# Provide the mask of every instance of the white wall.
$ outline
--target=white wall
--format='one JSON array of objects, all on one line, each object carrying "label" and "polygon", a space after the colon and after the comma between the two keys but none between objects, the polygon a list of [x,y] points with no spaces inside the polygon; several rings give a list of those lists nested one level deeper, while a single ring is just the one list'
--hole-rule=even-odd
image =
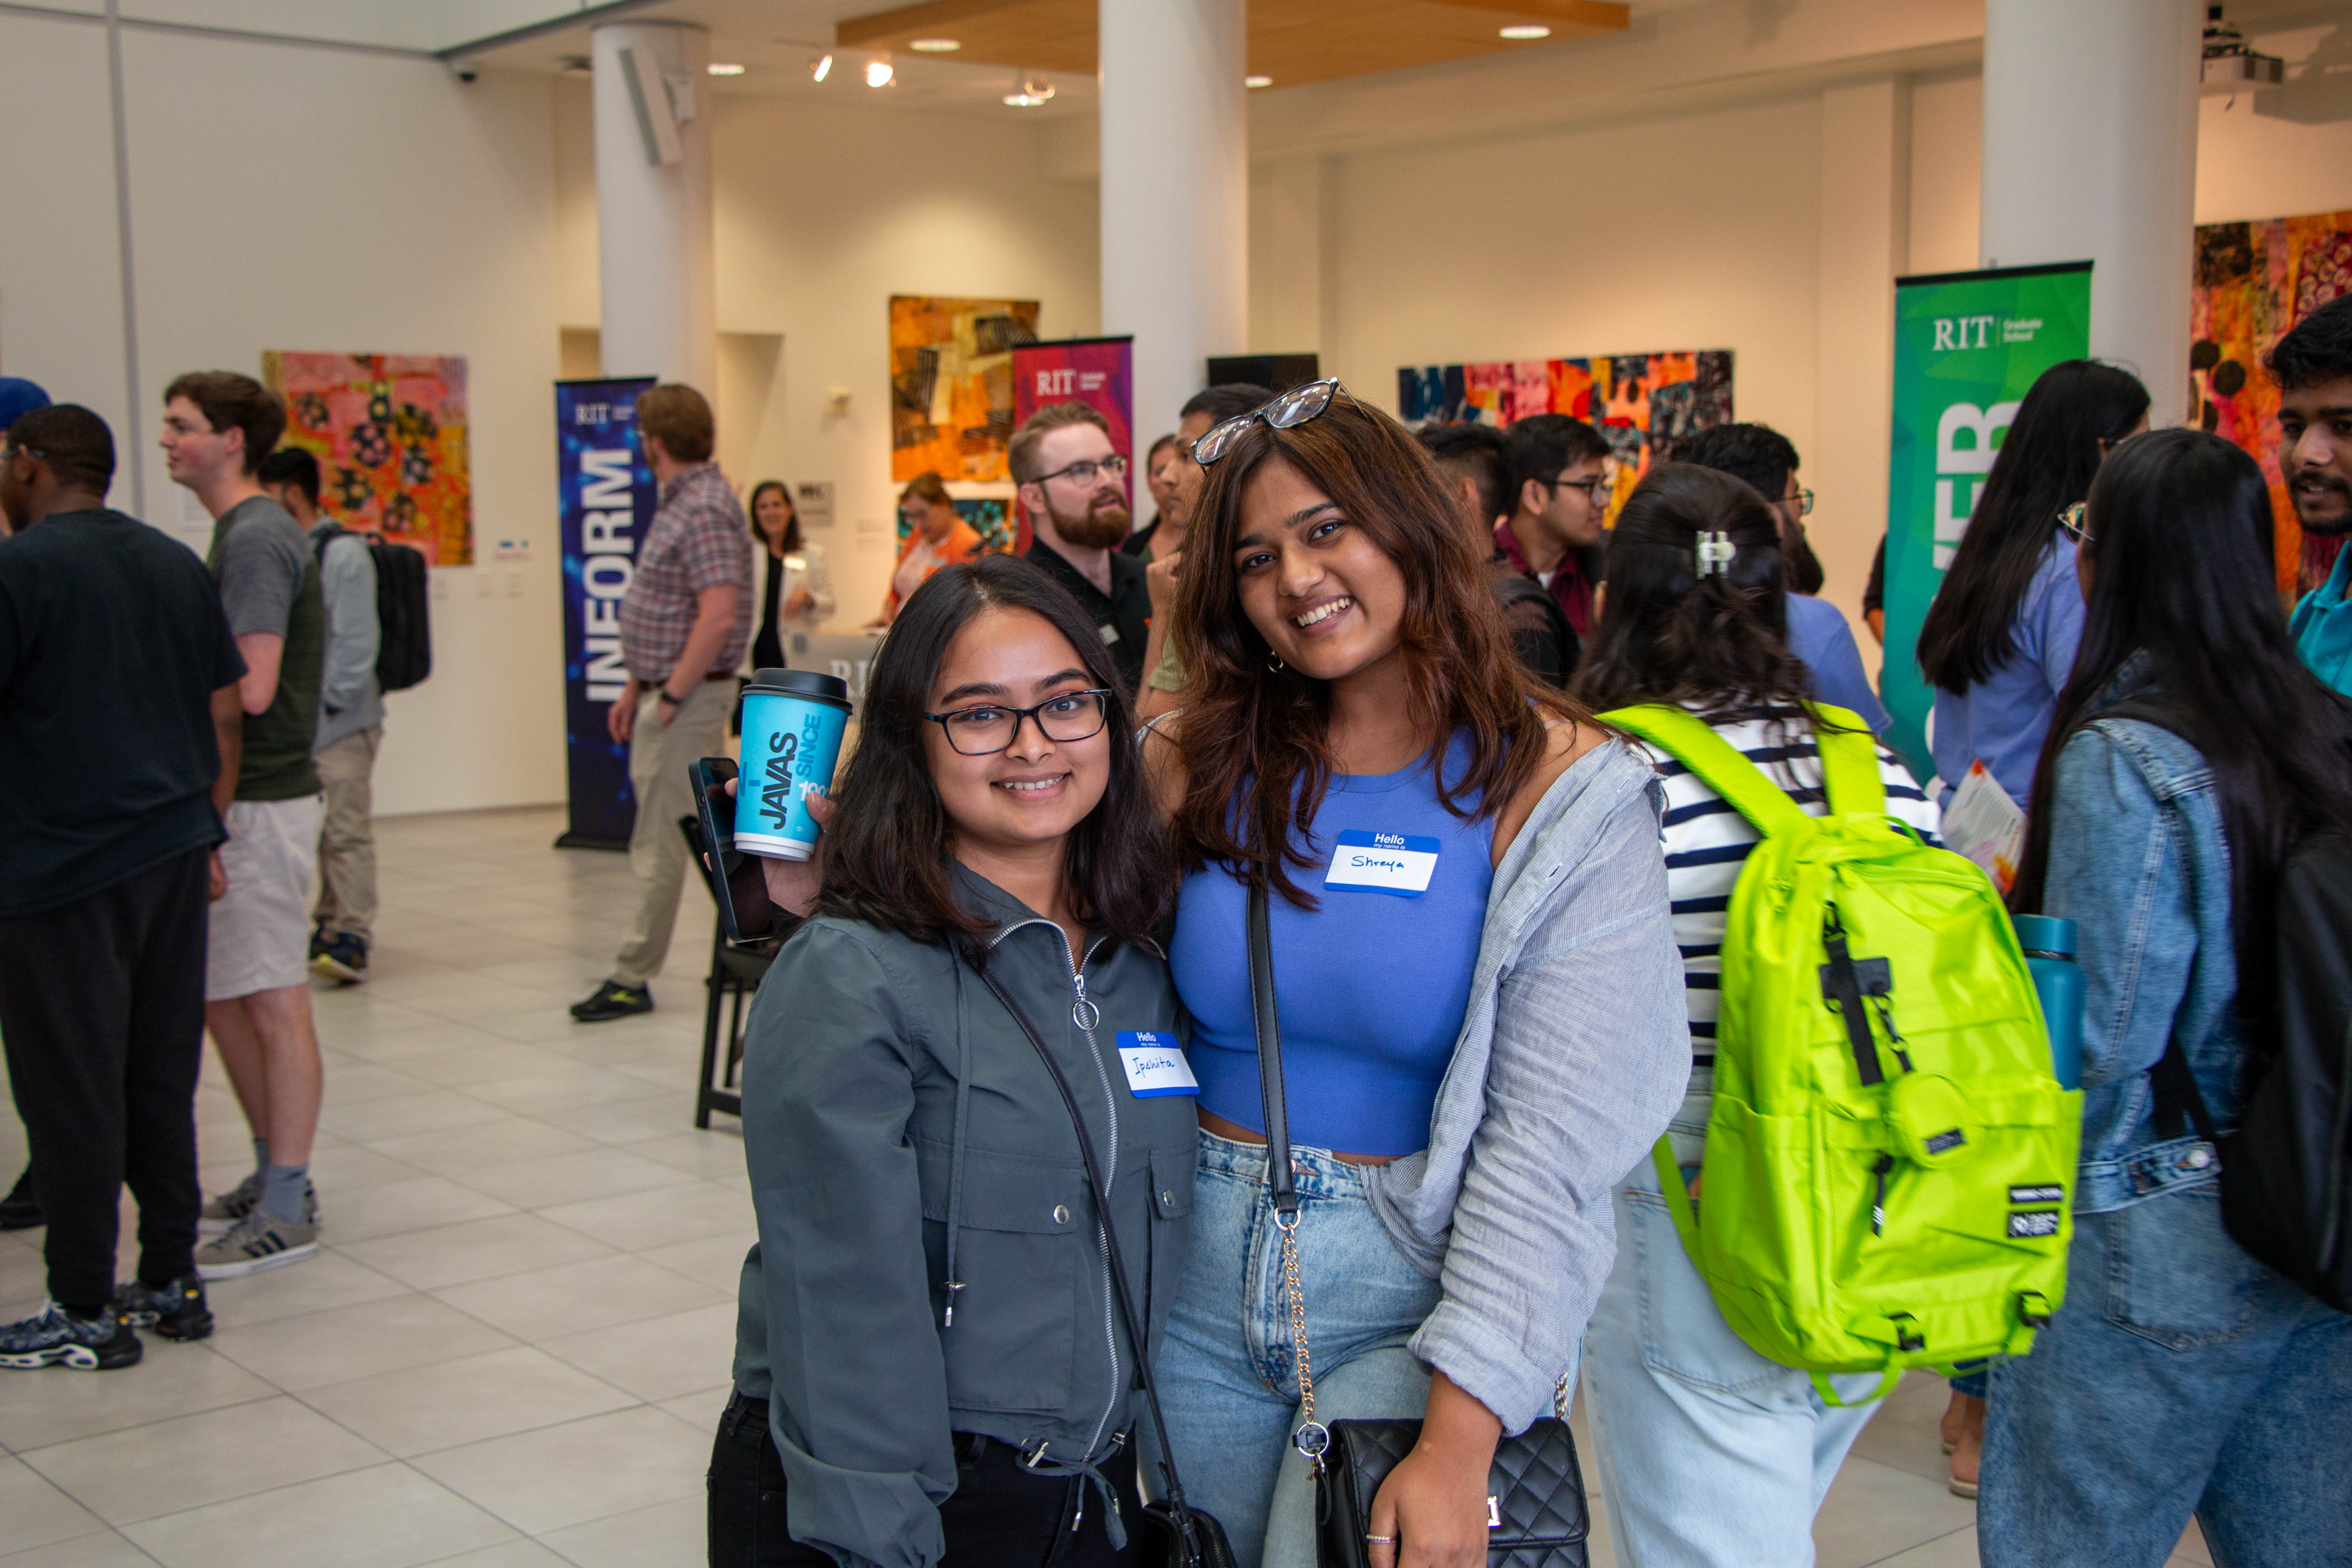
[{"label": "white wall", "polygon": [[[129,29],[123,38],[142,379],[138,391],[148,519],[200,547],[209,528],[186,514],[153,447],[163,386],[179,371],[223,367],[257,374],[266,348],[458,353],[469,360],[470,447],[477,542],[529,538],[528,564],[436,572],[434,679],[392,700],[376,796],[385,814],[550,801],[562,795],[562,701],[550,395],[557,353],[549,82],[490,73],[468,88],[431,61]],[[0,364],[96,408],[126,435],[109,100],[101,29],[0,14],[0,146],[41,152],[0,166]],[[127,473],[112,499],[130,505]]]}]

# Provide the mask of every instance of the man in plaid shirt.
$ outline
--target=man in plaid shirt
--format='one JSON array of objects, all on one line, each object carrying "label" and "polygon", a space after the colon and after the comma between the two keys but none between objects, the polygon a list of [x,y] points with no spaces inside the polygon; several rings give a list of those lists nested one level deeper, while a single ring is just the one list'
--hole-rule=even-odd
[{"label": "man in plaid shirt", "polygon": [[711,456],[715,425],[707,401],[690,386],[663,384],[643,394],[636,404],[638,437],[660,487],[660,504],[640,542],[619,618],[621,649],[630,678],[607,716],[614,740],[628,744],[636,812],[628,854],[638,886],[638,903],[611,977],[570,1011],[582,1022],[604,1021],[653,1009],[648,981],[665,963],[687,865],[687,847],[676,824],[693,809],[687,767],[698,756],[722,754],[737,687],[733,678],[751,636],[753,605],[750,531],[744,512]]}]

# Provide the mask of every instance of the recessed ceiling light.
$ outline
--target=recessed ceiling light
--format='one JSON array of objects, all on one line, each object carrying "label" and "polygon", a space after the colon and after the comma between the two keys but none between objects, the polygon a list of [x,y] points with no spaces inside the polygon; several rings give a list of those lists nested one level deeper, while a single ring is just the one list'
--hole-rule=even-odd
[{"label": "recessed ceiling light", "polygon": [[1504,39],[1515,41],[1527,41],[1542,39],[1550,37],[1551,30],[1549,26],[1540,25],[1514,25],[1499,28],[1499,36]]},{"label": "recessed ceiling light", "polygon": [[962,47],[959,39],[941,37],[926,37],[912,40],[908,47],[917,52],[930,53],[950,53],[958,51]]},{"label": "recessed ceiling light", "polygon": [[822,83],[828,78],[834,63],[834,57],[829,52],[813,61],[810,68],[813,79],[815,82]]},{"label": "recessed ceiling light", "polygon": [[895,79],[895,72],[891,64],[886,59],[873,59],[866,64],[865,75],[866,83],[870,88],[878,89],[889,86]]},{"label": "recessed ceiling light", "polygon": [[1261,75],[1245,76],[1244,82],[1245,88],[1254,89],[1270,87],[1273,83],[1273,79],[1270,76]]},{"label": "recessed ceiling light", "polygon": [[1014,92],[1004,96],[1003,101],[1005,105],[1019,108],[1040,107],[1049,100],[1024,92]]},{"label": "recessed ceiling light", "polygon": [[717,77],[732,77],[745,74],[746,67],[740,63],[728,62],[710,62],[707,66],[708,74]]}]

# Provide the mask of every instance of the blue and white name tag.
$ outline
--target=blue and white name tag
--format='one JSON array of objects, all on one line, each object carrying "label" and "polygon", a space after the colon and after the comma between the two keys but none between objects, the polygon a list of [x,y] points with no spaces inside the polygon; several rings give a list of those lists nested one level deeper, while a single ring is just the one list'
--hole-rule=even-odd
[{"label": "blue and white name tag", "polygon": [[1424,892],[1431,883],[1442,847],[1439,839],[1377,831],[1354,829],[1341,831],[1326,877],[1326,888],[1373,891],[1412,898]]},{"label": "blue and white name tag", "polygon": [[1199,1094],[1200,1087],[1174,1034],[1144,1031],[1118,1031],[1117,1038],[1118,1051],[1132,1093],[1139,1098]]}]

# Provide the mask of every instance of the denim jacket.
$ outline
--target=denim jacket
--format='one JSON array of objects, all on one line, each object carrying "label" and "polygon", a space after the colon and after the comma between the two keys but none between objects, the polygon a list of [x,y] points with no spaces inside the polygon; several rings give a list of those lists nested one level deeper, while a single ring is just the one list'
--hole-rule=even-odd
[{"label": "denim jacket", "polygon": [[[2078,1214],[2118,1210],[2175,1188],[2212,1183],[2218,1175],[2217,1153],[2188,1129],[2169,1138],[2157,1127],[2149,1070],[2177,1037],[2218,1129],[2234,1128],[2239,1113],[2238,1079],[2247,1043],[2236,1007],[2237,976],[2231,920],[2231,868],[2217,783],[2200,752],[2169,730],[2133,719],[2105,719],[2090,723],[2068,740],[2056,759],[2043,912],[2078,922],[2077,957],[2086,984],[2082,1037],[2084,1126],[2075,1205]],[[2099,696],[2095,710],[2151,689],[2146,660],[2133,660]]]}]

